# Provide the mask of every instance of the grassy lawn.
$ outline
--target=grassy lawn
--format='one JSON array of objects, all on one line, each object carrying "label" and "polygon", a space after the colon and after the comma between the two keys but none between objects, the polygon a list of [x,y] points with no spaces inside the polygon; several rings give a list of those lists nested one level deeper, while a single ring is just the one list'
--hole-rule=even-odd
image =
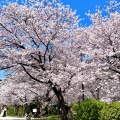
[{"label": "grassy lawn", "polygon": [[60,116],[58,115],[49,115],[51,116],[40,118],[35,118],[35,120],[60,120]]}]

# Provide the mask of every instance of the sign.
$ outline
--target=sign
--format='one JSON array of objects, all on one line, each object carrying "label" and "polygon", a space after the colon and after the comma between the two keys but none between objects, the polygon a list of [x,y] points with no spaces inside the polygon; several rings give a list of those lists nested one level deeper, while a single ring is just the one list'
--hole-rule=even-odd
[{"label": "sign", "polygon": [[34,114],[36,111],[37,113],[37,109],[33,109]]}]

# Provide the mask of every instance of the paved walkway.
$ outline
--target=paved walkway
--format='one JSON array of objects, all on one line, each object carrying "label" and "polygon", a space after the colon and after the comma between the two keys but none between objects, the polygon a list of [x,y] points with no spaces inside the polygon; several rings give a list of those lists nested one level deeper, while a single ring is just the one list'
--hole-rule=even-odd
[{"label": "paved walkway", "polygon": [[0,117],[0,120],[26,120],[26,118],[20,118],[14,117],[10,117],[6,116],[8,117]]},{"label": "paved walkway", "polygon": [[25,120],[25,118],[21,118],[11,117],[6,116],[8,117],[0,117],[0,120]]},{"label": "paved walkway", "polygon": [[[0,117],[0,120],[26,120],[26,118],[24,116],[23,118],[13,117],[5,116],[7,117]],[[36,120],[41,118],[30,118],[32,119],[30,120]],[[46,120],[46,118],[42,118],[41,119],[42,120]]]}]

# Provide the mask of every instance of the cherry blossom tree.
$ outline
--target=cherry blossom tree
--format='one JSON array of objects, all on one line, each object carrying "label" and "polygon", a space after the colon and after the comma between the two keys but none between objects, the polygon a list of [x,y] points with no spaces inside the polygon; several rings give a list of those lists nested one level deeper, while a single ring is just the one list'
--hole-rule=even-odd
[{"label": "cherry blossom tree", "polygon": [[[19,106],[22,106],[23,107],[23,111],[22,115],[24,116],[28,109],[28,105],[34,100],[35,100],[36,97],[39,98],[40,102],[41,102],[45,99],[46,95],[45,97],[46,91],[46,86],[38,84],[34,81],[26,81],[27,77],[25,78],[24,79],[23,75],[18,77],[20,78],[16,80],[16,77],[13,75],[9,77],[4,80],[1,81],[0,96],[1,94],[0,102],[1,100],[0,105],[13,105],[14,107],[14,114],[17,115],[18,115],[18,110]],[[30,112],[29,110],[28,112]],[[25,80],[22,80],[23,79]]]},{"label": "cherry blossom tree", "polygon": [[90,18],[93,23],[90,27],[86,29],[86,31],[88,38],[88,42],[87,43],[89,47],[85,49],[88,51],[88,55],[92,57],[91,58],[89,61],[90,64],[88,65],[94,65],[94,69],[96,69],[93,76],[94,76],[94,80],[96,78],[100,80],[101,80],[100,85],[101,89],[105,91],[104,94],[105,96],[105,93],[109,95],[109,97],[112,96],[116,95],[119,96],[120,92],[120,51],[120,13],[118,8],[120,7],[120,3],[116,2],[115,0],[111,0],[110,3],[110,7],[107,7],[106,11],[108,16],[104,16],[102,15],[102,11],[98,9],[95,14],[88,14]]},{"label": "cherry blossom tree", "polygon": [[[114,96],[116,93],[118,96],[120,88],[119,89],[120,79],[119,75],[120,73],[120,19],[120,14],[117,8],[120,4],[115,2],[115,0],[111,0],[110,5],[107,9],[108,17],[102,15],[102,10],[97,10],[96,14],[88,14],[92,21],[92,25],[86,28],[79,28],[78,24],[79,22],[78,18],[75,13],[71,10],[69,6],[65,6],[61,3],[55,0],[51,2],[47,0],[42,0],[40,3],[34,0],[28,5],[19,5],[16,3],[9,4],[8,6],[4,6],[0,14],[0,70],[9,70],[12,74],[10,75],[15,81],[23,86],[23,82],[25,82],[35,89],[29,89],[33,94],[37,90],[36,94],[42,96],[44,94],[47,101],[52,99],[56,97],[57,98],[61,112],[61,120],[67,120],[67,112],[65,109],[65,102],[77,102],[79,96],[85,95],[91,97],[92,94],[93,97],[100,98],[100,96],[110,96],[112,92]],[[85,87],[84,90],[82,89],[83,83],[85,83]],[[42,91],[42,95],[38,92]],[[19,95],[16,90],[16,95]]]},{"label": "cherry blossom tree", "polygon": [[78,64],[80,64],[79,60],[80,55],[76,53],[76,47],[74,47],[76,43],[74,38],[75,34],[75,31],[78,27],[78,23],[79,21],[77,16],[72,11],[69,6],[65,6],[58,2],[54,0],[50,2],[46,0],[42,0],[41,2],[33,1],[29,6],[25,5],[19,5],[15,3],[10,4],[2,9],[0,16],[0,66],[1,70],[7,69],[12,72],[16,76],[16,80],[20,80],[20,74],[24,72],[25,76],[30,78],[27,81],[31,80],[36,81],[40,84],[46,85],[49,89],[48,92],[53,91],[56,96],[58,100],[61,112],[61,120],[67,120],[67,113],[65,109],[65,103],[63,95],[63,91],[65,91],[71,85],[71,81],[79,70]]}]

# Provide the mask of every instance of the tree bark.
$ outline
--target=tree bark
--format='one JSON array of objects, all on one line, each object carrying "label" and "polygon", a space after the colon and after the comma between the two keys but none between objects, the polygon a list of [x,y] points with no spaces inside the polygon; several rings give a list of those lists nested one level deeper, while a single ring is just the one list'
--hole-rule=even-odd
[{"label": "tree bark", "polygon": [[18,105],[14,105],[14,115],[17,116],[18,114]]},{"label": "tree bark", "polygon": [[65,104],[64,98],[62,94],[62,92],[60,88],[57,88],[57,86],[53,86],[55,87],[52,87],[54,92],[58,99],[59,106],[60,110],[61,120],[68,120],[67,116],[67,112]]},{"label": "tree bark", "polygon": [[84,89],[84,84],[82,82],[82,100],[84,101],[85,100]]}]

